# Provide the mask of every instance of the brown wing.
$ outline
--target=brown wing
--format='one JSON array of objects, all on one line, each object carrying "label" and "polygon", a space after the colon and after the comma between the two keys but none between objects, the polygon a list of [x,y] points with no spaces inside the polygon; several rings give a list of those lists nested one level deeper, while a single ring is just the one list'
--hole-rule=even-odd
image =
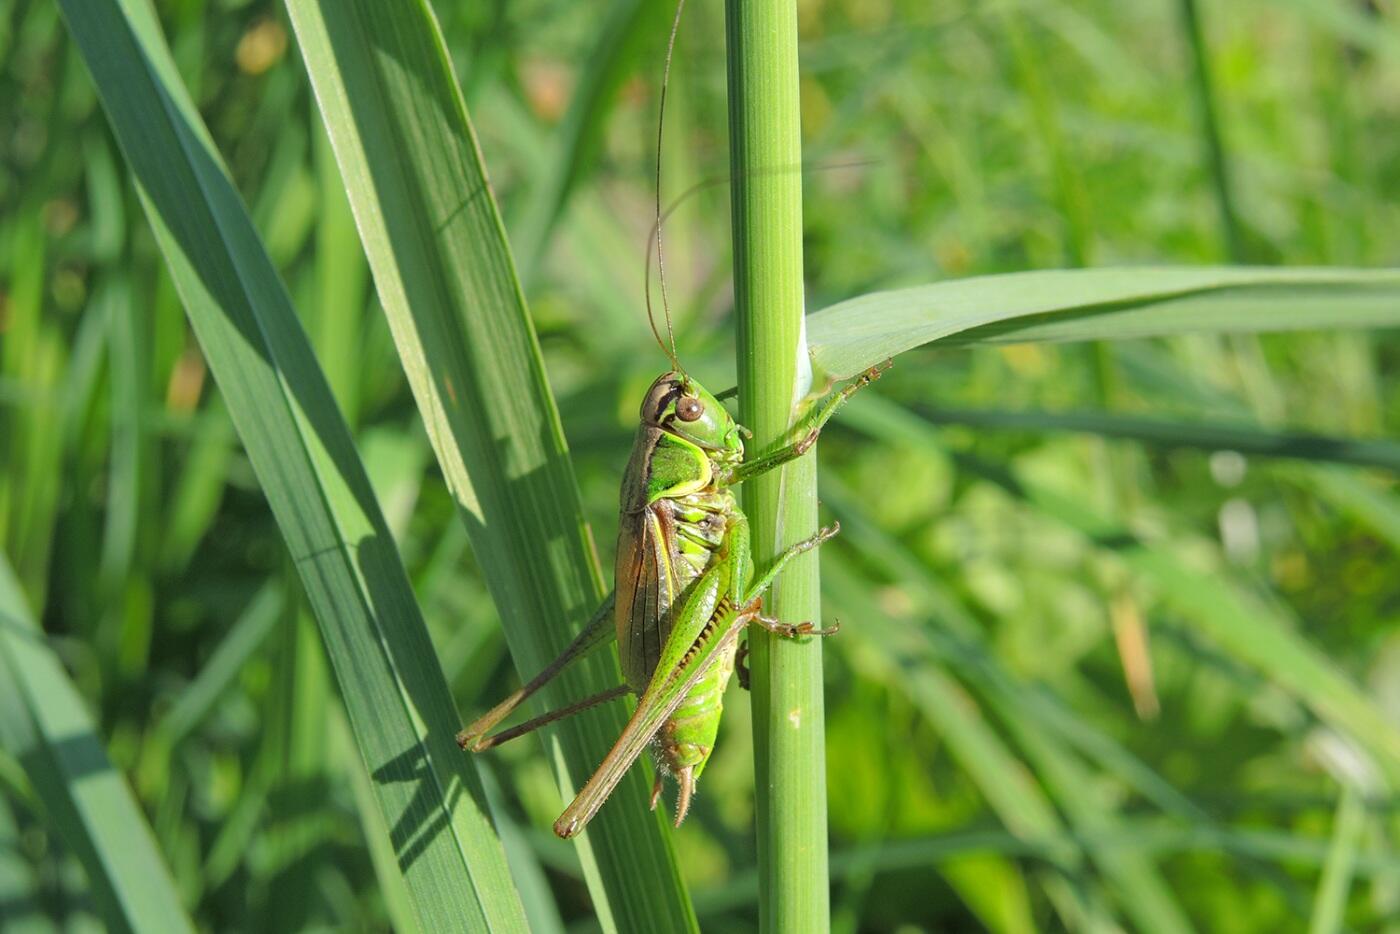
[{"label": "brown wing", "polygon": [[615,572],[617,640],[624,678],[632,689],[640,694],[649,682],[670,629],[670,607],[675,598],[677,586],[674,563],[674,526],[667,504],[663,501],[634,512],[624,511],[621,516]]}]

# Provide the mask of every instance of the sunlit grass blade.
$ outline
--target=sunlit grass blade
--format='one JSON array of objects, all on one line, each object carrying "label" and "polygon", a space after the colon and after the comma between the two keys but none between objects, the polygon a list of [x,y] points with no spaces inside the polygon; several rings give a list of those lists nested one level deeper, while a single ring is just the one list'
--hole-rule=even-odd
[{"label": "sunlit grass blade", "polygon": [[807,318],[809,352],[818,371],[837,379],[847,378],[911,348],[934,342],[957,345],[993,342],[1113,340],[1201,332],[1262,332],[1313,329],[1369,328],[1400,326],[1400,271],[1326,268],[1201,267],[1197,268],[1146,267],[1022,272],[963,279],[864,295],[822,309]]},{"label": "sunlit grass blade", "polygon": [[1074,412],[1010,411],[990,409],[955,409],[920,405],[914,409],[935,424],[955,424],[984,429],[1035,432],[1075,432],[1140,442],[1170,449],[1181,448],[1208,451],[1228,450],[1247,455],[1369,466],[1400,472],[1400,444],[1384,440],[1360,439],[1265,428],[1252,424],[1173,419],[1095,411]]},{"label": "sunlit grass blade", "polygon": [[0,555],[0,744],[23,763],[33,790],[43,804],[46,815],[84,865],[102,918],[113,931],[193,931],[144,814],[121,773],[111,764],[80,695],[34,621],[6,558]]},{"label": "sunlit grass blade", "polygon": [[[601,577],[582,516],[578,490],[541,358],[479,152],[432,13],[421,0],[290,1],[288,6],[395,342],[437,457],[497,606],[518,670],[528,678],[552,659],[602,599]],[[660,813],[650,811],[644,768],[633,769],[579,843],[599,920],[629,930],[683,930],[695,925]],[[570,798],[602,760],[624,724],[625,707],[620,701],[559,723],[543,736],[552,749],[560,785]],[[621,683],[614,657],[599,655],[560,678],[544,693],[547,706],[558,706]]]},{"label": "sunlit grass blade", "polygon": [[348,433],[283,287],[196,112],[181,85],[148,6],[137,0],[62,3],[63,10],[142,196],[146,213],[318,619],[356,735],[423,923],[430,928],[525,929],[524,917],[476,777],[453,743],[456,713],[399,556]]},{"label": "sunlit grass blade", "polygon": [[1336,934],[1344,929],[1347,899],[1356,870],[1356,862],[1363,832],[1366,826],[1366,805],[1361,794],[1355,788],[1343,787],[1336,811],[1332,839],[1309,925],[1309,934]]}]

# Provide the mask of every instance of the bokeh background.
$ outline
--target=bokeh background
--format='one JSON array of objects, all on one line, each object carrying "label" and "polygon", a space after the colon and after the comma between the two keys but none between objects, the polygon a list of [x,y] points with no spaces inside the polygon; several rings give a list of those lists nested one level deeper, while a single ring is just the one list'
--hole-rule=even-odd
[{"label": "bokeh background", "polygon": [[[1344,916],[1351,931],[1400,931],[1397,817],[1364,747],[1319,725],[1289,689],[1289,646],[1302,639],[1400,720],[1400,497],[1385,470],[1327,464],[1314,444],[1292,458],[1257,457],[1187,437],[1205,423],[1378,439],[1396,434],[1400,346],[1391,334],[1310,334],[912,352],[828,429],[821,446],[823,503],[846,533],[821,551],[828,617],[844,627],[826,646],[834,919],[839,931],[1055,930],[1054,887],[1072,884],[1112,919],[1137,892],[1156,892],[1203,931],[1303,930],[1332,847],[1355,857]],[[0,536],[28,597],[95,714],[113,760],[129,775],[194,917],[209,930],[386,930],[394,905],[375,868],[392,857],[287,554],[189,330],[81,61],[49,0],[10,0],[0,8]],[[1184,1],[800,0],[809,307],[875,289],[1021,269],[1137,263],[1395,264],[1400,226],[1400,22],[1389,4],[1327,0],[1202,1],[1194,27]],[[642,292],[660,68],[671,8],[658,2],[435,2],[509,229],[605,568],[610,567],[618,486],[643,388],[665,364],[646,327]],[[263,0],[157,0],[177,62],[298,304],[391,520],[462,712],[476,712],[517,683],[494,612],[406,388],[283,9]],[[692,0],[678,41],[667,112],[665,200],[690,192],[667,226],[668,275],[682,358],[713,389],[733,378],[722,4]],[[756,929],[748,698],[732,688],[719,747],[676,845],[706,931]],[[40,816],[19,764],[0,749],[0,928],[97,930],[80,866]],[[587,896],[571,847],[548,833],[561,802],[538,744],[525,741],[481,759],[533,903],[556,930],[591,929]]]}]

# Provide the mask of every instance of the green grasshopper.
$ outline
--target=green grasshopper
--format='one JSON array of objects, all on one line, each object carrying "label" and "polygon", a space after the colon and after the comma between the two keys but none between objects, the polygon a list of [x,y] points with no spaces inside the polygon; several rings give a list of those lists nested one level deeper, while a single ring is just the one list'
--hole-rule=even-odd
[{"label": "green grasshopper", "polygon": [[[478,752],[629,692],[641,695],[635,711],[604,761],[553,826],[559,837],[571,838],[586,826],[640,754],[651,745],[657,770],[650,806],[656,808],[665,774],[675,777],[679,787],[674,823],[679,826],[686,815],[696,783],[711,754],[722,711],[722,694],[735,667],[740,632],[754,623],[786,637],[834,634],[836,627],[817,629],[809,622],[788,624],[762,615],[762,596],[787,562],[834,536],[836,524],[788,548],[755,576],[747,521],[731,488],[805,454],[815,442],[824,424],[851,394],[878,376],[878,367],[827,398],[793,433],[797,440],[746,462],[741,428],[713,395],[679,369],[662,374],[650,387],[641,408],[639,427],[622,485],[614,589],[572,644],[537,676],[457,735],[459,746]],[[492,736],[487,733],[572,662],[605,644],[610,635],[616,636],[625,683]]]},{"label": "green grasshopper", "polygon": [[[591,820],[641,753],[651,745],[657,770],[650,806],[655,809],[667,774],[679,783],[674,824],[684,821],[698,779],[712,752],[722,711],[722,695],[738,659],[740,632],[754,624],[786,637],[833,634],[837,627],[818,629],[809,622],[788,624],[762,615],[762,596],[789,560],[820,545],[839,531],[835,524],[790,547],[755,577],[748,525],[732,487],[800,457],[813,446],[823,426],[851,394],[877,377],[882,367],[874,368],[818,405],[789,435],[789,442],[755,459],[746,460],[742,436],[747,435],[712,394],[685,373],[677,357],[666,295],[660,191],[662,129],[671,56],[685,0],[679,0],[673,22],[661,87],[657,140],[655,224],[652,229],[670,346],[662,342],[650,304],[650,242],[648,246],[647,312],[652,332],[674,367],[651,383],[641,407],[639,428],[622,484],[614,589],[573,642],[539,674],[457,735],[459,746],[478,752],[630,692],[640,696],[636,709],[603,762],[553,826],[560,838],[573,837]],[[616,637],[625,683],[499,733],[488,733],[569,665]]]}]

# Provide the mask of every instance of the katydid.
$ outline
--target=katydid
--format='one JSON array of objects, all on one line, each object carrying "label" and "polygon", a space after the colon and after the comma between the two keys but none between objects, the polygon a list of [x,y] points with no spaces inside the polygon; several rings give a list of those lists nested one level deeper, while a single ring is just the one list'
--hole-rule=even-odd
[{"label": "katydid", "polygon": [[[746,462],[740,427],[714,396],[681,370],[668,371],[651,384],[641,408],[639,428],[622,485],[614,590],[569,647],[537,676],[459,734],[460,746],[478,752],[628,692],[641,695],[634,713],[601,765],[553,826],[564,839],[580,832],[645,748],[653,747],[657,773],[651,804],[656,807],[665,774],[678,780],[675,825],[685,818],[696,783],[711,754],[722,710],[722,694],[732,674],[741,631],[752,624],[789,637],[832,634],[808,622],[784,623],[762,614],[762,595],[788,561],[835,535],[836,525],[790,547],[756,576],[750,551],[748,522],[731,487],[801,456],[813,445],[823,425],[852,393],[879,375],[874,368],[818,405],[791,436],[798,439]],[[616,637],[625,683],[493,736],[487,733],[572,662]]]},{"label": "katydid", "polygon": [[[647,310],[652,332],[674,367],[651,383],[640,410],[640,423],[622,486],[614,589],[565,651],[525,685],[457,735],[459,746],[477,752],[630,692],[639,695],[637,707],[606,758],[553,826],[559,837],[572,838],[591,820],[641,753],[651,745],[657,770],[650,806],[657,807],[664,775],[674,776],[679,788],[674,820],[678,827],[686,816],[697,781],[713,749],[722,710],[722,694],[735,668],[740,632],[755,624],[786,637],[833,634],[837,628],[816,628],[811,622],[787,623],[762,615],[762,596],[787,562],[837,534],[835,525],[789,547],[756,576],[750,547],[748,522],[731,488],[803,455],[812,447],[825,423],[851,394],[877,377],[882,367],[875,367],[810,410],[780,447],[746,461],[741,428],[716,398],[686,373],[677,356],[667,300],[661,231],[661,145],[667,78],[684,0],[679,0],[671,29],[661,87],[657,136],[656,195],[653,233],[669,346],[662,340],[652,312],[648,261]],[[617,639],[624,683],[494,735],[488,733],[567,666],[606,643],[610,635]]]}]

